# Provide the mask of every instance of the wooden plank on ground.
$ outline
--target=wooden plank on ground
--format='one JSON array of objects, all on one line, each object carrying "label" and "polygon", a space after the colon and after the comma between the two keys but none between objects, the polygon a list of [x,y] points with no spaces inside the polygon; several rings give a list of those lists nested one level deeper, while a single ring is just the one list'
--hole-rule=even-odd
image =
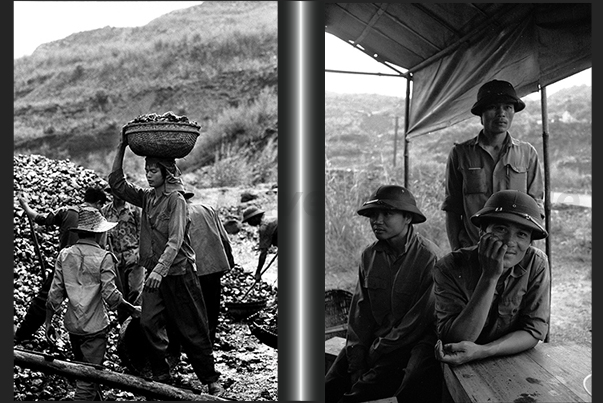
[{"label": "wooden plank on ground", "polygon": [[43,354],[14,349],[14,364],[23,367],[42,372],[91,381],[152,398],[164,399],[168,401],[228,401],[226,399],[206,394],[196,394],[164,383],[149,381],[139,377],[127,374],[115,372],[108,369],[101,369],[97,366],[57,359]]}]

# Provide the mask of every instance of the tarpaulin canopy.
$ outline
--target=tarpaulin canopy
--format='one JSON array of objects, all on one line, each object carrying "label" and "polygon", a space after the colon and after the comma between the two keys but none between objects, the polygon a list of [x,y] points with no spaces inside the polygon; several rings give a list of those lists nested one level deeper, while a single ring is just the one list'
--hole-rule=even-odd
[{"label": "tarpaulin canopy", "polygon": [[480,86],[491,79],[505,80],[512,83],[521,97],[592,66],[591,55],[591,3],[325,3],[325,31],[351,44],[382,63],[403,69],[402,73],[413,80],[407,136],[414,137],[447,127],[471,117],[470,110]]}]

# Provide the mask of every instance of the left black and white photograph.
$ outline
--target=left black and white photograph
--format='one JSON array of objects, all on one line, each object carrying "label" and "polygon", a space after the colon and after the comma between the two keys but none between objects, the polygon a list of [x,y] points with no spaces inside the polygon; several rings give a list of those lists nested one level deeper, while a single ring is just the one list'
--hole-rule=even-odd
[{"label": "left black and white photograph", "polygon": [[142,401],[278,401],[278,3],[274,1],[15,1],[14,10],[13,137],[13,291],[14,401],[82,400]]}]

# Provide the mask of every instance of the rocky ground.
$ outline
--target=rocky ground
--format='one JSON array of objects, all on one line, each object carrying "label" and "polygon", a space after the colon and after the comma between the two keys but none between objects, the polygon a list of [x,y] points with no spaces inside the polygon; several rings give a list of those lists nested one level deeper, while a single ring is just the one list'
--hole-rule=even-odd
[{"label": "rocky ground", "polygon": [[[278,258],[262,276],[262,283],[254,285],[253,274],[257,264],[257,229],[243,224],[239,232],[230,236],[236,267],[222,279],[223,293],[222,310],[214,352],[215,363],[225,389],[224,398],[241,401],[278,401],[278,350],[264,343],[253,333],[251,320],[234,316],[228,309],[229,302],[239,302],[243,294],[252,287],[245,302],[264,298],[268,305],[252,319],[266,330],[277,332],[277,312]],[[18,206],[15,195],[25,192],[30,196],[30,205],[40,212],[47,212],[78,197],[86,186],[102,181],[94,172],[82,169],[68,162],[49,160],[44,157],[16,155],[14,161],[14,190],[15,194],[14,225],[15,252],[14,259],[14,325],[19,324],[40,284],[38,271],[39,263],[32,245],[31,233],[26,218]],[[244,208],[252,204],[264,209],[269,215],[276,214],[277,188],[267,185],[251,189],[233,188],[211,189],[193,189],[197,201],[215,206],[223,218],[240,217]],[[73,380],[57,375],[50,375],[19,366],[14,366],[14,401],[70,400],[74,387]],[[182,353],[180,361],[173,369],[176,385],[200,393],[208,392],[198,381],[186,359],[186,355]],[[108,351],[104,365],[109,370],[125,373],[133,373],[122,361],[118,353],[119,325],[115,323],[110,332]],[[44,259],[49,264],[55,252],[56,233],[37,226],[36,231]],[[40,328],[33,340],[14,347],[39,352],[47,352],[49,347]],[[105,388],[105,400],[152,400],[124,390]],[[60,350],[68,360],[70,354],[65,331],[57,344]],[[276,250],[272,250],[267,259],[266,264],[274,257]]]}]

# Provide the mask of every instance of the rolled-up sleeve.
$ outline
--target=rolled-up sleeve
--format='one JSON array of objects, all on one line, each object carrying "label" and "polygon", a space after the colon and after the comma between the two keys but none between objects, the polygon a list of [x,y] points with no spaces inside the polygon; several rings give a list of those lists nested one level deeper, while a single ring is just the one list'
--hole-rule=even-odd
[{"label": "rolled-up sleeve", "polygon": [[523,307],[520,312],[519,327],[528,332],[535,338],[540,340],[544,340],[549,328],[550,308],[549,309],[550,293],[550,270],[548,260],[542,251],[535,254],[533,262],[533,267],[529,281]]}]

